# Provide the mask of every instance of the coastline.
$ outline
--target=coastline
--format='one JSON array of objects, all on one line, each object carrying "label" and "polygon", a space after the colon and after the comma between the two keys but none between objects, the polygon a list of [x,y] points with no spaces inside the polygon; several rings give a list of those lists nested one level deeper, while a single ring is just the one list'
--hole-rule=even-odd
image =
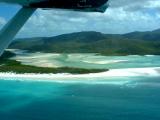
[{"label": "coastline", "polygon": [[18,74],[10,72],[6,73],[0,72],[0,79],[3,80],[9,80],[30,81],[59,81],[64,80],[68,81],[73,80],[82,80],[80,81],[87,80],[93,80],[99,78],[105,80],[103,79],[109,80],[109,78],[127,77],[140,77],[138,76],[145,77],[156,77],[160,76],[160,67],[150,67],[146,68],[136,68],[118,69],[114,69],[104,72],[98,73],[80,74],[71,74],[67,73],[49,74],[42,74],[30,73]]}]

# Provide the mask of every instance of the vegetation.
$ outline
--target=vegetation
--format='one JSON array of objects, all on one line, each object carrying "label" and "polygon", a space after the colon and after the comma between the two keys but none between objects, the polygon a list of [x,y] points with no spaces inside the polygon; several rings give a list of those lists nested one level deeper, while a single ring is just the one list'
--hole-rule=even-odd
[{"label": "vegetation", "polygon": [[9,51],[5,51],[2,55],[1,57],[0,55],[0,62],[4,60],[15,56],[17,54],[13,54],[15,53]]},{"label": "vegetation", "polygon": [[12,44],[10,47],[11,48],[21,49],[28,50],[32,52],[37,52],[37,51],[42,52],[46,52],[67,53],[99,53],[105,55],[132,55],[137,54],[142,55],[151,54],[156,55],[160,55],[160,30],[154,30],[156,31],[144,32],[136,32],[120,35],[108,34],[104,34],[97,32],[82,32],[67,34],[62,35],[53,37],[43,38],[20,39]]}]

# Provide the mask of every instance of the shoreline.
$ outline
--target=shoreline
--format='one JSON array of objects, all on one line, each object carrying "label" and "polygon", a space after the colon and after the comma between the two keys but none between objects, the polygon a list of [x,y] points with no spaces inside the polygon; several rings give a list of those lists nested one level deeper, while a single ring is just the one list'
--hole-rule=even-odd
[{"label": "shoreline", "polygon": [[28,81],[61,81],[65,80],[63,81],[80,80],[82,81],[87,80],[93,80],[98,78],[99,79],[106,80],[110,80],[110,78],[114,78],[125,77],[123,78],[130,77],[156,77],[160,76],[160,67],[150,67],[146,68],[134,68],[118,69],[114,69],[104,72],[98,73],[80,74],[71,74],[67,73],[47,74],[27,73],[22,74],[18,74],[11,72],[0,72],[0,79],[3,80],[11,80]]}]

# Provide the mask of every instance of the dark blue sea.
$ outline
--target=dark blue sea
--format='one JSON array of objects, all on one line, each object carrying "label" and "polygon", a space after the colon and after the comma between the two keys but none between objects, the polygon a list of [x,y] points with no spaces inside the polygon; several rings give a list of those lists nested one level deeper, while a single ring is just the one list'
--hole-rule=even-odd
[{"label": "dark blue sea", "polygon": [[[91,84],[88,82],[86,83],[82,81],[77,83],[75,82],[70,83],[68,82],[63,83],[55,82],[44,82],[32,81],[0,80],[0,120],[160,120],[160,77],[141,77],[137,78],[133,77],[128,78],[129,82],[125,83],[112,84],[112,82],[106,82],[104,81],[99,83],[97,82]],[[123,78],[120,79],[123,81]]]}]

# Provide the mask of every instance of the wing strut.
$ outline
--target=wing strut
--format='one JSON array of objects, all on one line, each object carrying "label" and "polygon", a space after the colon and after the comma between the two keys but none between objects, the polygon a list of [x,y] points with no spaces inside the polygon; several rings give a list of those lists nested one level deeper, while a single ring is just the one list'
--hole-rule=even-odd
[{"label": "wing strut", "polygon": [[37,9],[35,8],[22,7],[14,17],[4,26],[0,32],[0,56],[1,56],[6,48],[7,48],[14,38],[19,31],[29,18],[34,12]]}]

